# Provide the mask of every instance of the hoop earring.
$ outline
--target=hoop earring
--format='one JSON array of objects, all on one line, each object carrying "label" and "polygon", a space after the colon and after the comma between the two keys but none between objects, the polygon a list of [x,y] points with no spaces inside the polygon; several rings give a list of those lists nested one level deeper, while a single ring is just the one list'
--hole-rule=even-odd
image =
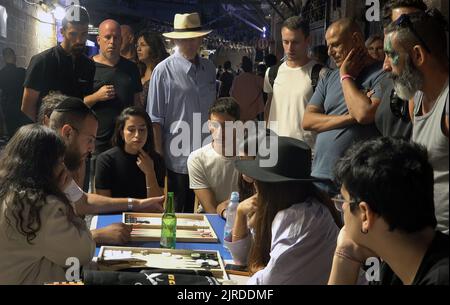
[{"label": "hoop earring", "polygon": [[365,231],[361,228],[360,230],[362,234],[367,234],[368,232],[368,230]]}]

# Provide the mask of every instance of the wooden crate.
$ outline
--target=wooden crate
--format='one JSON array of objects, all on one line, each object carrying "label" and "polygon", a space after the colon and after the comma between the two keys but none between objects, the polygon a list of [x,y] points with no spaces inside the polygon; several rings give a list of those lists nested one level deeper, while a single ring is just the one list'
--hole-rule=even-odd
[{"label": "wooden crate", "polygon": [[[177,218],[177,229],[176,238],[177,242],[187,242],[214,243],[218,242],[217,236],[205,214],[176,214]],[[163,214],[155,213],[138,213],[124,212],[122,218],[123,223],[132,225],[133,227],[131,234],[132,241],[160,241],[161,235],[161,219]]]}]

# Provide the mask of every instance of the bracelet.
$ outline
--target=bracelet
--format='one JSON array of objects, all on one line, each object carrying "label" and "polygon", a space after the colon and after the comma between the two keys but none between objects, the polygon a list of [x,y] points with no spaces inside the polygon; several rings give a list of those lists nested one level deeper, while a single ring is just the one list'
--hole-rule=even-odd
[{"label": "bracelet", "polygon": [[133,209],[133,200],[132,198],[128,198],[128,211],[132,211]]},{"label": "bracelet", "polygon": [[147,190],[151,189],[151,187],[147,186],[146,187]]},{"label": "bracelet", "polygon": [[351,256],[343,251],[339,250],[336,250],[335,252],[335,256],[336,256],[352,261],[357,263],[361,265],[364,263]]},{"label": "bracelet", "polygon": [[354,82],[355,78],[349,74],[345,74],[341,76],[340,80],[341,84],[344,80],[348,79],[352,79]]},{"label": "bracelet", "polygon": [[220,216],[224,219],[226,219],[226,215],[224,217],[224,212],[226,214],[227,210],[227,208],[225,208],[221,211]]},{"label": "bracelet", "polygon": [[248,235],[243,236],[232,234],[232,238],[233,242],[235,240],[240,240],[245,239]]}]

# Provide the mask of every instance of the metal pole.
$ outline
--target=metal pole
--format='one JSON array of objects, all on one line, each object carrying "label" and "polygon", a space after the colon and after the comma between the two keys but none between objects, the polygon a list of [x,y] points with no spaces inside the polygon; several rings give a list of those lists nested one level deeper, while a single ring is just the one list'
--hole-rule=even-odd
[{"label": "metal pole", "polygon": [[274,10],[282,19],[283,21],[287,19],[284,16],[272,2],[271,0],[266,0],[266,1]]},{"label": "metal pole", "polygon": [[330,18],[331,4],[331,0],[326,0],[325,9],[325,16],[324,29],[324,33],[326,33],[328,26],[329,28],[330,22]]}]

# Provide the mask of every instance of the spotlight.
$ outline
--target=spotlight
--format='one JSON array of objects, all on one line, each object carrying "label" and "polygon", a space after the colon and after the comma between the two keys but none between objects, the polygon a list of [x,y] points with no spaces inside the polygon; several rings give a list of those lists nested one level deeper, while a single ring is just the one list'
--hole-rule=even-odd
[{"label": "spotlight", "polygon": [[63,7],[62,7],[58,5],[52,10],[52,13],[56,20],[60,20],[64,19],[66,13]]}]

